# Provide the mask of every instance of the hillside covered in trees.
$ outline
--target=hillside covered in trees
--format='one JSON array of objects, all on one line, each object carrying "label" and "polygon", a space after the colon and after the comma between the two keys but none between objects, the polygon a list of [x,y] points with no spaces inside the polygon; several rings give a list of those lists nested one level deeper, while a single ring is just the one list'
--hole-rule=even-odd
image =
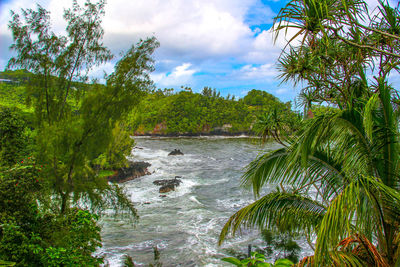
[{"label": "hillside covered in trees", "polygon": [[148,94],[140,104],[132,113],[129,119],[129,123],[135,135],[204,135],[221,134],[225,135],[248,134],[255,134],[257,131],[253,126],[259,116],[276,110],[286,121],[292,121],[294,126],[298,118],[296,114],[292,111],[290,102],[284,103],[272,95],[264,91],[252,89],[244,98],[236,100],[234,96],[223,97],[216,90],[208,87],[204,87],[201,93],[193,93],[190,88],[174,93],[172,89],[157,90]]}]

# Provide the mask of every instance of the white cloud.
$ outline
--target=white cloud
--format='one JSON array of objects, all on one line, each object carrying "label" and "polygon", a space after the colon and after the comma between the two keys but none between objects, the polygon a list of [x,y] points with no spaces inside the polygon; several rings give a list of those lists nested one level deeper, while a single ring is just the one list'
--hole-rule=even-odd
[{"label": "white cloud", "polygon": [[279,56],[281,49],[279,46],[274,44],[273,39],[273,34],[269,29],[268,31],[264,30],[253,40],[251,49],[248,50],[247,54],[244,55],[245,60],[249,62],[260,64],[268,62],[269,63],[274,63]]},{"label": "white cloud", "polygon": [[[158,0],[111,0],[106,5],[103,26],[105,31],[104,42],[116,55],[126,50],[140,39],[155,35],[162,45],[156,51],[155,55],[157,70],[151,75],[158,87],[177,87],[183,85],[195,85],[200,88],[206,85],[216,84],[219,88],[227,86],[242,88],[238,81],[251,84],[252,88],[259,88],[253,81],[260,81],[264,82],[275,77],[276,73],[273,66],[280,52],[280,47],[275,47],[272,42],[272,35],[266,31],[258,29],[251,30],[250,26],[272,22],[273,11],[262,4],[260,0],[172,0],[168,1]],[[65,27],[65,23],[62,17],[64,8],[71,8],[72,0],[65,1],[47,0],[37,0],[45,8],[51,11],[51,20],[56,32],[61,33]],[[36,7],[30,0],[14,0],[6,8],[19,11],[19,7]],[[92,70],[91,74],[98,77],[102,77],[103,72],[101,67]],[[5,25],[9,19],[2,9],[1,30]],[[232,70],[232,64],[245,64],[244,68],[237,70]],[[111,63],[104,66],[108,73],[112,71]],[[201,69],[201,75],[195,75]],[[85,0],[79,0],[80,4]]]},{"label": "white cloud", "polygon": [[174,68],[172,72],[162,73],[155,73],[151,75],[154,81],[155,82],[161,87],[171,87],[185,85],[192,80],[193,75],[198,70],[194,69],[191,69],[192,65],[191,63],[182,63],[184,64],[178,66]]},{"label": "white cloud", "polygon": [[161,43],[160,53],[166,56],[185,56],[188,60],[192,59],[240,54],[248,47],[248,42],[252,37],[252,33],[247,24],[243,22],[246,13],[253,0],[241,1],[229,1],[195,0],[191,1],[181,0],[166,1],[158,0],[140,0],[134,1],[114,0],[106,5],[106,15],[104,22],[106,35],[104,40],[113,47],[117,36],[124,37],[125,42],[119,44],[119,50],[138,39],[151,35],[155,35]]},{"label": "white cloud", "polygon": [[104,83],[105,83],[104,76],[107,75],[111,74],[114,70],[114,64],[111,62],[107,62],[103,64],[98,66],[94,66],[90,71],[88,75],[90,76],[88,77],[95,77],[99,79],[99,82]]},{"label": "white cloud", "polygon": [[[217,1],[211,0],[173,0],[169,1],[157,0],[114,0],[107,3],[105,9],[106,14],[102,21],[105,31],[105,43],[116,54],[126,50],[141,38],[155,35],[162,44],[158,52],[158,59],[165,59],[169,57],[179,57],[186,61],[198,62],[212,58],[240,57],[252,49],[252,44],[254,37],[254,32],[249,28],[249,24],[255,23],[270,22],[274,13],[267,7],[262,5],[260,0],[221,0]],[[72,0],[67,1],[49,0],[40,0],[36,2],[51,12],[51,21],[55,32],[64,33],[65,24],[63,17],[64,8],[71,8]],[[19,12],[20,8],[35,8],[36,4],[30,0],[15,0],[1,6],[0,32],[10,34],[7,25],[10,18],[9,11],[11,9]],[[80,0],[80,4],[85,0]]]},{"label": "white cloud", "polygon": [[235,76],[236,74],[236,78],[247,80],[270,80],[275,78],[278,74],[278,73],[274,64],[265,64],[258,66],[250,65],[246,65],[244,66],[234,73]]}]

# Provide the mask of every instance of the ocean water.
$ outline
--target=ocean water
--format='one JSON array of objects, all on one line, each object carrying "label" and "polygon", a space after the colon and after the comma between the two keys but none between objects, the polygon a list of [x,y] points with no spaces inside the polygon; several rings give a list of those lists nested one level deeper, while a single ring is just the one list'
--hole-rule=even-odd
[{"label": "ocean water", "polygon": [[[137,266],[146,266],[153,261],[153,247],[156,246],[160,252],[163,266],[233,266],[223,263],[220,259],[229,255],[230,250],[246,253],[249,244],[255,246],[263,244],[257,230],[245,230],[234,238],[229,236],[220,248],[217,243],[220,231],[228,218],[241,208],[254,201],[252,192],[240,187],[240,179],[246,165],[252,161],[259,153],[279,148],[277,144],[268,144],[262,147],[256,139],[240,138],[205,137],[201,138],[135,138],[136,145],[132,152],[132,161],[146,161],[152,164],[149,170],[152,174],[124,183],[123,186],[136,206],[140,217],[139,221],[134,225],[127,221],[104,217],[101,221],[103,246],[98,253],[104,256],[109,266],[122,266],[122,255],[130,255]],[[174,192],[166,193],[167,197],[162,198],[158,191],[159,187],[153,184],[153,180],[164,179],[172,179],[176,176],[181,176],[182,183]],[[168,156],[168,152],[178,148],[185,154],[182,156]],[[272,185],[264,189],[265,194],[276,186]],[[300,240],[300,245],[307,246]]]}]

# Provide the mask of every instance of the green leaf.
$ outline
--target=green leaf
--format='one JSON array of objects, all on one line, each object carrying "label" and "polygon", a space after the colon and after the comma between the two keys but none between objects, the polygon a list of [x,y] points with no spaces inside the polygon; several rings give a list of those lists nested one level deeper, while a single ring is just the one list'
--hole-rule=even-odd
[{"label": "green leaf", "polygon": [[16,264],[15,262],[5,261],[0,259],[0,266],[4,266],[4,267],[8,266],[6,267],[11,266],[15,266]]},{"label": "green leaf", "polygon": [[294,265],[294,263],[287,259],[279,259],[275,262],[274,267],[289,267]]},{"label": "green leaf", "polygon": [[224,257],[226,258],[222,258],[221,260],[235,265],[238,266],[243,266],[243,263],[239,260],[237,258],[231,257]]},{"label": "green leaf", "polygon": [[373,137],[372,133],[373,129],[373,113],[378,106],[379,104],[379,95],[374,93],[368,101],[365,107],[364,113],[363,122],[366,132],[367,135],[370,141]]}]

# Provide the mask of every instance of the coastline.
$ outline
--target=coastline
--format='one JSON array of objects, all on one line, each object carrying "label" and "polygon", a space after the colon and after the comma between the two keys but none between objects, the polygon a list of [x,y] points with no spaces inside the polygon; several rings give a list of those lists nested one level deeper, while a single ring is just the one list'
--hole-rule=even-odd
[{"label": "coastline", "polygon": [[189,138],[256,138],[259,136],[253,134],[248,131],[231,132],[218,130],[214,130],[214,131],[194,133],[165,133],[155,132],[139,133],[135,132],[133,136],[130,137],[134,138]]},{"label": "coastline", "polygon": [[215,134],[200,134],[196,135],[192,134],[184,134],[180,135],[176,134],[172,135],[162,135],[158,134],[156,135],[135,135],[131,136],[131,138],[138,139],[242,139],[240,138],[247,139],[255,139],[259,138],[258,136],[245,134],[238,134],[234,135],[234,134],[229,135]]}]

